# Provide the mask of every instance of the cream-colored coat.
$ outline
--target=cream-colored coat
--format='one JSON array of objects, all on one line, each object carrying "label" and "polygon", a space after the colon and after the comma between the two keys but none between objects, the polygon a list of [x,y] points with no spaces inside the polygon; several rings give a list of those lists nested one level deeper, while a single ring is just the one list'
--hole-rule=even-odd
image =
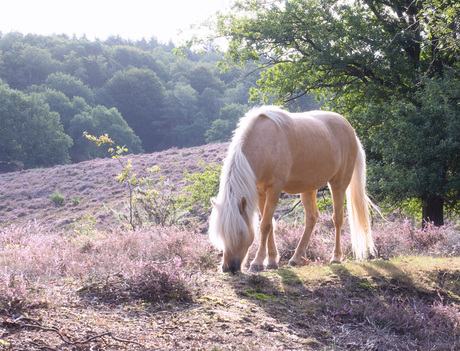
[{"label": "cream-colored coat", "polygon": [[332,193],[334,209],[335,241],[332,262],[340,262],[342,258],[340,242],[341,229],[343,224],[343,205],[346,192],[348,198],[353,249],[357,258],[361,259],[374,250],[369,222],[369,201],[365,193],[365,158],[363,149],[353,129],[346,119],[336,113],[324,111],[316,111],[301,113],[289,113],[273,106],[265,106],[250,111],[241,121],[235,133],[222,171],[220,188],[210,220],[210,239],[224,251],[223,270],[234,272],[239,271],[246,257],[248,249],[253,241],[258,207],[261,215],[260,230],[260,245],[250,269],[255,270],[278,267],[278,255],[272,221],[276,206],[281,193],[300,193],[306,215],[304,232],[295,252],[289,263],[293,265],[302,264],[311,235],[318,216],[316,201],[316,190],[328,182]]}]

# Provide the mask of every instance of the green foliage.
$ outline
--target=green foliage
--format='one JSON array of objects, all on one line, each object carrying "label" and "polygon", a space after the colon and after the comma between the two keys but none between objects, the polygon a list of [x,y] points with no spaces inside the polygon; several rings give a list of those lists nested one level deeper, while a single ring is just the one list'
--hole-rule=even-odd
[{"label": "green foliage", "polygon": [[[115,36],[105,41],[89,41],[83,38],[70,38],[63,36],[43,36],[31,34],[9,33],[0,37],[0,79],[6,88],[19,89],[26,98],[36,94],[58,115],[52,115],[63,128],[63,133],[72,138],[73,146],[61,146],[46,154],[49,158],[46,162],[33,160],[38,150],[12,147],[9,139],[5,138],[5,149],[0,149],[6,159],[18,159],[16,151],[24,153],[20,160],[30,157],[31,161],[24,162],[27,167],[46,166],[66,162],[80,162],[96,157],[111,157],[101,150],[94,147],[81,137],[84,130],[94,135],[109,134],[120,145],[125,145],[132,152],[152,152],[174,147],[187,147],[201,145],[207,142],[228,141],[238,120],[250,107],[248,103],[250,88],[256,86],[257,75],[250,74],[257,70],[257,65],[252,62],[245,67],[234,67],[223,72],[217,66],[218,61],[223,59],[223,53],[217,51],[215,45],[210,45],[200,54],[183,48],[184,57],[180,58],[173,54],[174,46],[159,44],[156,40],[132,42]],[[290,104],[294,109],[312,109],[307,97]],[[24,127],[23,138],[28,137],[27,133],[35,129],[34,122],[27,120],[17,123]],[[47,145],[52,138],[35,138],[33,145]],[[57,140],[68,139],[65,135],[59,134]],[[62,153],[57,160],[54,152]],[[10,111],[11,116],[16,116],[16,112]]]},{"label": "green foliage", "polygon": [[[128,41],[116,36],[103,41],[90,41],[83,38],[70,38],[63,36],[43,36],[31,34],[8,33],[0,37],[0,79],[7,88],[20,89],[27,97],[37,93],[49,106],[51,111],[59,113],[52,118],[60,118],[64,133],[72,137],[74,146],[68,151],[69,147],[59,147],[62,152],[69,153],[73,162],[83,161],[93,157],[111,156],[91,147],[81,136],[83,131],[96,135],[108,133],[121,145],[125,145],[131,152],[156,151],[174,147],[187,147],[205,144],[205,133],[216,119],[227,120],[219,115],[222,108],[233,103],[246,104],[249,97],[248,89],[255,84],[256,76],[247,76],[256,67],[236,68],[221,74],[215,64],[224,57],[211,46],[203,55],[185,49],[186,58],[180,58],[173,54],[173,44],[162,45],[155,40]],[[5,158],[17,158],[11,147],[0,151],[6,154]],[[40,163],[25,162],[27,167],[48,165]],[[63,162],[51,157],[49,165]],[[34,145],[48,143],[42,139]],[[106,116],[104,123],[100,122],[101,115]],[[25,127],[29,121],[21,122]],[[106,108],[102,113],[99,106]],[[223,133],[228,134],[231,126]],[[111,111],[116,107],[117,113]]]},{"label": "green foliage", "polygon": [[74,228],[74,232],[79,236],[84,236],[88,238],[93,237],[96,233],[97,231],[95,227],[99,220],[94,217],[96,216],[87,214],[72,224]]},{"label": "green foliage", "polygon": [[45,81],[45,86],[50,89],[64,93],[69,99],[76,97],[80,97],[84,99],[87,103],[92,103],[94,99],[92,90],[88,87],[79,79],[71,75],[58,72],[49,75]]},{"label": "green foliage", "polygon": [[69,128],[72,118],[76,115],[87,112],[91,112],[91,108],[82,97],[75,97],[72,99],[68,98],[63,92],[46,88],[39,93],[43,98],[46,103],[50,106],[51,111],[59,113],[60,120],[64,128],[65,133],[69,135]]},{"label": "green foliage", "polygon": [[[180,223],[183,216],[182,209],[182,205],[179,198],[174,194],[177,190],[173,182],[163,176],[159,175],[157,179],[146,177],[137,178],[138,185],[134,188],[133,195],[133,215],[136,226],[142,226],[155,224],[162,226],[172,226]],[[160,169],[156,166],[147,168],[148,172],[154,175],[159,173]]]},{"label": "green foliage", "polygon": [[10,343],[2,339],[0,339],[0,343],[4,348],[8,348],[10,345]]},{"label": "green foliage", "polygon": [[130,68],[132,69],[117,72],[106,84],[104,87],[114,106],[118,109],[131,128],[133,129],[135,134],[139,136],[143,142],[143,148],[147,151],[152,151],[154,148],[154,136],[156,132],[154,127],[154,122],[161,118],[161,112],[165,95],[165,87],[154,71],[146,69]]},{"label": "green foliage", "polygon": [[220,118],[212,122],[211,127],[206,131],[205,135],[207,143],[216,142],[225,142],[231,140],[232,133],[235,129],[238,121],[240,117],[244,116],[247,111],[248,111],[250,106],[233,103],[222,107],[219,114]]},{"label": "green foliage", "polygon": [[192,88],[196,90],[199,94],[203,93],[205,89],[210,88],[218,91],[222,93],[225,87],[224,82],[217,77],[212,71],[216,69],[212,65],[208,65],[200,64],[193,67],[189,73],[189,77],[191,84]]},{"label": "green foliage", "polygon": [[382,214],[385,216],[396,213],[403,218],[408,218],[418,220],[418,221],[422,220],[422,204],[421,200],[415,198],[405,202],[393,203],[382,201],[381,206]]},{"label": "green foliage", "polygon": [[76,196],[74,196],[71,200],[71,201],[73,205],[74,206],[78,206],[80,202],[80,199]]},{"label": "green foliage", "polygon": [[200,163],[199,166],[205,166],[204,172],[196,173],[190,173],[186,170],[183,176],[185,181],[191,184],[182,189],[187,193],[181,197],[181,198],[186,207],[190,210],[202,209],[206,213],[211,207],[211,198],[216,196],[219,188],[220,180],[221,166],[215,163],[205,165],[205,163]]},{"label": "green foliage", "polygon": [[126,146],[131,152],[136,153],[142,152],[141,141],[139,138],[128,125],[121,115],[118,110],[114,108],[108,109],[102,106],[97,106],[89,112],[85,112],[77,115],[70,121],[69,132],[70,136],[75,140],[75,145],[71,153],[80,157],[91,158],[108,156],[106,150],[99,149],[92,147],[82,135],[85,132],[98,135],[108,134],[119,143]]},{"label": "green foliage", "polygon": [[458,18],[460,11],[460,3],[454,1],[438,0],[424,0],[425,5],[419,14],[420,21],[425,25],[430,27],[431,33],[431,38],[430,39],[437,42],[436,50],[449,52],[456,51],[460,51],[460,39],[458,36]]},{"label": "green foliage", "polygon": [[[120,213],[116,211],[112,210],[113,214],[121,221],[130,225],[132,229],[139,227],[148,226],[154,224],[164,226],[172,226],[180,223],[182,217],[181,208],[182,208],[181,201],[175,193],[176,189],[173,183],[163,176],[159,175],[160,169],[156,166],[147,168],[147,172],[151,174],[156,175],[156,179],[149,177],[140,177],[135,173],[130,158],[125,163],[123,154],[129,150],[124,147],[116,146],[115,148],[111,147],[107,151],[118,161],[122,169],[121,173],[117,177],[118,182],[127,184],[128,190],[127,206],[128,214]],[[113,145],[114,141],[106,134],[96,137],[85,132],[83,136],[95,144],[99,147],[105,145]]]},{"label": "green foliage", "polygon": [[328,196],[327,196],[323,193],[319,199],[317,199],[317,207],[320,212],[324,213],[333,212],[333,205],[332,198],[329,192]]},{"label": "green foliage", "polygon": [[312,92],[350,119],[357,129],[371,161],[372,179],[369,183],[380,198],[401,203],[415,198],[421,201],[424,218],[442,225],[443,203],[447,201],[451,208],[458,208],[459,172],[458,168],[459,130],[458,118],[460,47],[457,33],[460,7],[456,2],[438,0],[368,1],[338,2],[334,0],[319,0],[261,1],[242,0],[234,2],[232,14],[218,16],[211,39],[224,36],[230,40],[223,67],[258,62],[261,73],[258,87],[251,87],[252,100],[267,102],[275,98],[277,103],[283,103]]},{"label": "green foliage", "polygon": [[57,190],[53,194],[49,196],[49,198],[52,204],[57,207],[61,207],[65,205],[66,201],[63,195]]},{"label": "green foliage", "polygon": [[460,183],[460,169],[458,161],[460,146],[460,122],[458,118],[460,107],[457,102],[460,98],[459,82],[446,75],[444,79],[436,78],[424,80],[424,86],[414,96],[412,101],[399,101],[392,99],[388,103],[370,104],[356,117],[361,133],[369,135],[364,144],[370,150],[370,188],[378,200],[402,205],[408,203],[407,198],[418,199],[423,208],[423,202],[433,196],[442,196],[448,206],[454,206],[459,195]]},{"label": "green foliage", "polygon": [[57,113],[51,112],[49,107],[38,94],[26,95],[18,90],[13,90],[4,85],[0,85],[0,160],[6,160],[11,159],[23,162],[26,168],[68,163],[70,160],[68,150],[72,144],[72,140],[64,132]]},{"label": "green foliage", "polygon": [[56,71],[59,67],[59,62],[55,60],[47,49],[31,45],[20,40],[18,40],[5,51],[2,47],[3,55],[3,72],[2,77],[12,89],[17,89],[22,90],[31,85],[42,83],[48,75]]},{"label": "green foliage", "polygon": [[213,121],[210,128],[205,132],[206,143],[219,142],[225,142],[230,140],[232,133],[236,126],[237,125],[228,120],[216,119],[218,120]]}]

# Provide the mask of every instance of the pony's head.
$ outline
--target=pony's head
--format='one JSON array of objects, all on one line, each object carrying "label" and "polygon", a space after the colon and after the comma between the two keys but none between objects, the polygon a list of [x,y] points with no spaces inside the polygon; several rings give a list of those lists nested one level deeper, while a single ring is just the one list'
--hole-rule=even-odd
[{"label": "pony's head", "polygon": [[230,145],[228,154],[224,162],[220,179],[219,192],[214,204],[210,219],[209,235],[212,242],[217,248],[223,250],[222,271],[234,273],[240,270],[246,258],[248,251],[254,240],[255,230],[258,220],[257,211],[258,193],[255,174],[242,150],[243,141],[247,138],[247,132],[258,115],[249,113],[241,119],[235,132]]},{"label": "pony's head", "polygon": [[239,201],[213,202],[214,204],[210,219],[209,235],[212,243],[219,249],[223,250],[222,271],[234,274],[241,270],[242,264],[245,262],[249,248],[253,243],[255,235],[255,227],[257,224],[257,214],[248,209],[248,200],[243,196]]}]

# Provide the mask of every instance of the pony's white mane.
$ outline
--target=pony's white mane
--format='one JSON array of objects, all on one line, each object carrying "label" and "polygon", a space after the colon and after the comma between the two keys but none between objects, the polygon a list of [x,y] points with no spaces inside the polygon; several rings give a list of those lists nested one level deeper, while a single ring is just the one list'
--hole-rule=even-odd
[{"label": "pony's white mane", "polygon": [[[242,147],[247,137],[257,118],[262,115],[266,116],[276,124],[282,131],[286,125],[287,112],[276,106],[262,106],[264,107],[255,108],[248,112],[240,121],[230,144],[228,154],[224,162],[220,180],[220,184],[219,193],[215,201],[213,210],[210,219],[209,235],[212,243],[219,249],[230,248],[236,247],[243,233],[248,233],[248,229],[256,230],[258,221],[257,206],[258,194],[255,175],[248,161],[242,151]],[[252,228],[248,228],[247,224],[239,212],[239,208],[238,204],[243,197],[246,198],[247,204],[245,211],[247,216],[250,220]]]}]

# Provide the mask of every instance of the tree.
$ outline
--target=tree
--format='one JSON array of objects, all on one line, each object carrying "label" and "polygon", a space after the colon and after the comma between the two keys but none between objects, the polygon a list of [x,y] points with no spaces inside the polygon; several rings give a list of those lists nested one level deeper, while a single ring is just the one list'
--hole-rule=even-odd
[{"label": "tree", "polygon": [[[190,126],[200,119],[200,125],[203,120],[202,115],[199,114],[198,107],[199,95],[197,91],[193,89],[190,85],[180,82],[166,92],[164,103],[161,116],[156,120],[154,126],[157,131],[156,136],[156,143],[155,147],[157,150],[175,146],[185,147],[187,146],[196,145],[196,143],[189,144],[196,134],[200,127],[192,128]],[[202,137],[204,132],[200,135]]]},{"label": "tree", "polygon": [[198,106],[203,115],[205,116],[208,121],[212,121],[218,118],[219,113],[220,109],[224,104],[223,97],[219,92],[210,88],[205,88],[199,97]]},{"label": "tree", "polygon": [[124,69],[136,67],[136,68],[140,68],[155,69],[156,65],[155,59],[148,53],[144,51],[138,49],[134,47],[124,46],[116,46],[112,48],[111,53],[112,62],[116,62],[120,69]]},{"label": "tree", "polygon": [[90,112],[91,108],[82,97],[77,96],[70,100],[63,92],[50,89],[46,88],[41,94],[45,101],[50,107],[51,111],[57,112],[60,116],[60,120],[64,128],[64,130],[67,134],[70,124],[70,122],[75,115],[85,112]]},{"label": "tree", "polygon": [[143,152],[140,139],[129,126],[117,109],[114,108],[108,109],[102,106],[96,106],[92,111],[92,116],[96,123],[96,128],[93,132],[98,135],[108,134],[117,144],[128,148],[130,153],[139,153]]},{"label": "tree", "polygon": [[154,151],[156,143],[155,137],[162,134],[157,132],[154,127],[155,122],[162,118],[162,110],[165,93],[165,89],[162,83],[153,70],[133,68],[128,70],[118,72],[108,81],[104,87],[111,100],[104,103],[108,107],[116,107],[121,113],[128,124],[141,139],[143,144],[143,148],[148,152]]},{"label": "tree", "polygon": [[216,142],[226,142],[230,140],[232,133],[235,129],[237,125],[239,119],[249,110],[249,106],[232,103],[221,108],[220,113],[220,117],[211,123],[211,127],[206,131],[205,135],[207,143]]},{"label": "tree", "polygon": [[[234,103],[247,104],[249,96],[249,88],[255,85],[256,77],[248,75],[256,67],[255,63],[223,72],[218,72],[217,61],[222,59],[224,53],[216,52],[212,46],[206,47],[207,52],[201,53],[188,51],[188,57],[184,59],[173,53],[174,44],[159,44],[155,38],[135,42],[118,37],[112,37],[104,41],[58,35],[45,36],[33,34],[8,33],[0,36],[0,80],[11,87],[22,91],[28,96],[34,93],[40,94],[53,112],[59,113],[64,133],[73,135],[75,143],[71,151],[78,150],[82,127],[94,123],[93,110],[99,104],[109,109],[115,107],[127,123],[142,140],[146,152],[156,151],[175,146],[183,147],[205,143],[204,133],[218,117],[221,107]],[[83,152],[78,154],[86,157],[87,153]],[[81,116],[72,122],[75,116]]]},{"label": "tree", "polygon": [[76,97],[80,97],[84,99],[88,104],[92,104],[94,99],[92,90],[88,87],[80,80],[70,75],[60,72],[51,74],[46,78],[45,85],[46,87],[63,93],[70,99]]},{"label": "tree", "polygon": [[63,132],[63,129],[59,119],[59,115],[55,112],[51,112],[49,107],[38,94],[32,94],[28,96],[19,91],[11,89],[4,85],[0,85],[0,159],[5,161],[12,160],[22,161],[26,168],[37,167],[43,167],[67,163],[70,161],[68,150],[72,144],[71,138]]},{"label": "tree", "polygon": [[236,123],[232,123],[232,121],[228,120],[216,119],[218,120],[213,121],[210,128],[206,130],[205,135],[206,141],[207,143],[220,142],[226,142],[230,140],[232,131],[235,129]]},{"label": "tree", "polygon": [[219,91],[221,94],[225,88],[225,83],[213,74],[213,73],[207,65],[200,64],[195,66],[190,70],[188,74],[190,81],[191,86],[201,95],[205,89],[208,88]]},{"label": "tree", "polygon": [[109,109],[99,105],[94,108],[90,111],[83,112],[74,116],[70,123],[69,130],[69,135],[74,139],[74,145],[70,151],[73,161],[82,161],[97,157],[104,157],[108,156],[106,151],[96,147],[85,138],[83,133],[86,132],[92,135],[102,135],[107,134],[119,145],[126,147],[130,153],[138,153],[142,152],[141,141],[139,138],[128,125],[117,109],[113,108]]},{"label": "tree", "polygon": [[5,79],[11,88],[16,89],[23,90],[29,86],[35,84],[42,84],[48,75],[58,69],[59,63],[52,58],[50,53],[45,49],[40,48],[19,42],[17,42],[12,46],[11,50],[3,53],[3,59],[5,66]]},{"label": "tree", "polygon": [[82,64],[84,68],[84,81],[89,87],[93,88],[98,87],[102,87],[108,79],[108,65],[106,57],[102,55],[95,56],[93,55],[88,57],[84,57],[82,60]]},{"label": "tree", "polygon": [[413,101],[391,99],[388,103],[368,104],[358,119],[360,134],[368,136],[367,144],[370,150],[371,166],[371,181],[373,193],[383,199],[387,198],[402,205],[409,198],[418,198],[422,205],[423,217],[439,224],[443,223],[443,207],[458,213],[460,181],[460,117],[460,86],[457,81],[446,78],[425,79],[424,88],[414,94]]},{"label": "tree", "polygon": [[[351,2],[329,0],[249,1],[236,1],[231,15],[220,15],[215,28],[215,37],[224,36],[230,40],[226,61],[230,65],[241,65],[247,62],[258,61],[261,72],[258,89],[252,88],[252,98],[265,100],[274,95],[279,103],[285,103],[312,92],[319,97],[326,97],[330,106],[342,112],[357,128],[371,158],[371,172],[380,176],[378,184],[388,191],[381,197],[392,201],[417,197],[422,203],[424,220],[432,220],[438,225],[443,223],[444,201],[459,202],[458,185],[460,174],[458,168],[452,160],[459,156],[454,142],[446,141],[445,128],[458,128],[458,122],[449,120],[458,112],[458,96],[453,95],[435,98],[433,92],[444,86],[456,87],[460,83],[458,43],[460,4],[449,0],[358,0]],[[397,168],[402,177],[412,172],[415,165],[424,175],[417,178],[419,183],[404,187],[399,186],[390,172],[378,172],[383,169]],[[450,153],[432,167],[434,150]],[[369,118],[369,111],[375,111],[376,107],[391,113]],[[389,154],[385,137],[392,138],[392,145],[400,152]],[[396,137],[401,131],[405,130],[405,140]],[[408,151],[424,145],[415,155]],[[427,106],[425,101],[431,101],[437,108]],[[450,146],[441,148],[446,143]]]}]

